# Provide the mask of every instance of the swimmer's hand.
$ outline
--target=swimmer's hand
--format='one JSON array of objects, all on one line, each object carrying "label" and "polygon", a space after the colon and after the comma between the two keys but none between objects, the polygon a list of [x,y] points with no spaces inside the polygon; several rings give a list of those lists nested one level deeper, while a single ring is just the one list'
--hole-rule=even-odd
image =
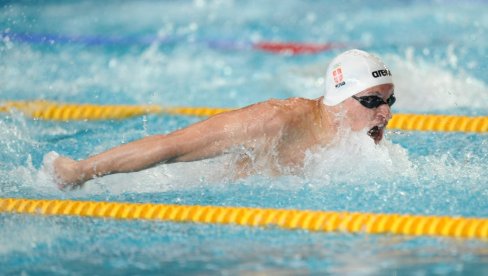
[{"label": "swimmer's hand", "polygon": [[62,190],[72,190],[77,188],[81,188],[85,181],[80,164],[76,161],[65,157],[59,156],[54,160],[53,165],[53,173],[57,183],[58,187]]}]

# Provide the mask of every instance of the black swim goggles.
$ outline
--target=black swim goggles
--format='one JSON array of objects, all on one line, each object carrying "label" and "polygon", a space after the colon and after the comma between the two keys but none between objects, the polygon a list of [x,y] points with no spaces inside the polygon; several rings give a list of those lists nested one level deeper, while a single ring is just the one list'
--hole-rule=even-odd
[{"label": "black swim goggles", "polygon": [[394,103],[395,103],[396,99],[393,93],[386,101],[386,102],[380,97],[375,95],[356,97],[358,96],[352,96],[353,99],[357,100],[360,104],[369,109],[376,108],[384,104],[386,104],[391,107]]}]

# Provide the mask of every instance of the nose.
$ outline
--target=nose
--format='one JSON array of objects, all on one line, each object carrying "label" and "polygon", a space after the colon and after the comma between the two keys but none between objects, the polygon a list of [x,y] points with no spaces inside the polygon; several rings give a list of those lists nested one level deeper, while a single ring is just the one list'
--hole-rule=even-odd
[{"label": "nose", "polygon": [[377,108],[377,113],[380,117],[386,121],[386,124],[392,117],[392,115],[390,106],[386,104],[383,104]]}]

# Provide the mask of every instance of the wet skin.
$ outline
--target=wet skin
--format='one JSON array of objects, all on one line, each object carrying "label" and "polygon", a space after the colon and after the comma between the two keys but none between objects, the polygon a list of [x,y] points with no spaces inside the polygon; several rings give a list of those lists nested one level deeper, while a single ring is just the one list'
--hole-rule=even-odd
[{"label": "wet skin", "polygon": [[[236,176],[244,176],[263,171],[271,175],[281,174],[284,170],[292,173],[299,172],[304,160],[306,151],[329,145],[338,136],[339,130],[344,128],[359,131],[366,129],[366,133],[378,144],[382,140],[385,128],[392,115],[389,105],[383,105],[370,110],[351,97],[336,106],[324,106],[321,98],[311,100],[300,98],[281,100],[270,100],[233,111],[221,114],[166,135],[153,135],[111,149],[83,160],[77,161],[62,156],[54,160],[54,169],[58,184],[62,188],[80,186],[88,180],[105,175],[138,171],[164,163],[187,162],[210,158],[231,152],[239,148],[252,155],[244,154],[241,159],[236,161]],[[370,88],[359,93],[355,96],[377,95],[385,100],[393,93],[393,84],[385,84]]]},{"label": "wet skin", "polygon": [[[384,130],[389,121],[392,117],[391,108],[386,104],[380,105],[379,107],[370,109],[363,106],[356,100],[352,98],[348,98],[342,103],[345,113],[345,123],[350,127],[352,131],[359,131],[364,129],[368,129],[368,134],[375,142],[377,145],[383,138],[384,134]],[[381,97],[385,102],[393,93],[395,87],[391,84],[384,84],[382,85],[376,86],[363,91],[355,95],[358,97],[375,95]]]}]

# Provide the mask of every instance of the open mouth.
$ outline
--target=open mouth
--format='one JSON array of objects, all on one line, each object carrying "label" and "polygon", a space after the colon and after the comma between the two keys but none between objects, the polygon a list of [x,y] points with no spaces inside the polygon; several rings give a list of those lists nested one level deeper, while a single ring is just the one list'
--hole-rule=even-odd
[{"label": "open mouth", "polygon": [[368,131],[368,134],[375,142],[377,144],[382,140],[384,131],[384,125],[378,125],[376,126],[375,126]]}]

